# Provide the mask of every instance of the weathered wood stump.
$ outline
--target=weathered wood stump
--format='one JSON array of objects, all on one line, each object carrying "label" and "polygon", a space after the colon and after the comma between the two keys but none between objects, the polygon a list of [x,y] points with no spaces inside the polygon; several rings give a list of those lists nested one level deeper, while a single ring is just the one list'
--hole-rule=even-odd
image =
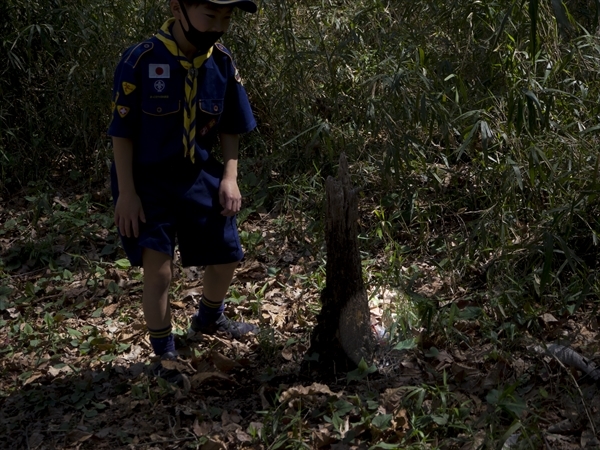
[{"label": "weathered wood stump", "polygon": [[[311,346],[307,354],[311,360],[310,369],[317,368],[324,373],[346,372],[355,368],[362,358],[370,363],[373,346],[373,339],[370,327],[370,311],[368,305],[368,299],[363,282],[361,262],[358,245],[357,223],[358,219],[358,200],[357,193],[351,185],[346,155],[342,153],[339,163],[338,178],[329,177],[326,182],[327,207],[326,228],[327,261],[326,266],[326,285],[321,294],[322,309],[317,318],[318,322],[311,337]],[[318,361],[310,358],[318,353]]]}]

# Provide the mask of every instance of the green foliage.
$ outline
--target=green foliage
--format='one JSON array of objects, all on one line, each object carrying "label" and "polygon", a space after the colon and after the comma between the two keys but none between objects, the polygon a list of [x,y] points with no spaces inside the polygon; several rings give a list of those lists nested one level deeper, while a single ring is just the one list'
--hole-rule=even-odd
[{"label": "green foliage", "polygon": [[0,70],[0,90],[3,100],[0,110],[0,156],[1,162],[0,187],[17,187],[30,181],[67,176],[74,179],[104,176],[107,144],[105,133],[109,119],[112,76],[120,52],[137,40],[153,32],[164,16],[164,2],[158,0],[138,2],[118,3],[103,1],[84,1],[42,0],[29,2],[6,0],[0,7],[3,20],[0,33],[0,59],[5,62]]},{"label": "green foliage", "polygon": [[[309,272],[285,278],[287,267],[266,258],[272,250],[261,228],[245,227],[240,236],[249,257],[266,263],[268,281],[231,292],[230,306],[250,302],[250,313],[260,316],[267,289],[294,283],[302,290],[302,305],[294,318],[302,327],[311,324],[318,302],[304,302],[305,293],[320,291],[325,285],[323,226],[323,180],[334,172],[340,151],[348,153],[354,182],[361,192],[360,239],[369,291],[392,287],[402,291],[386,331],[392,347],[409,355],[427,348],[424,358],[436,359],[444,345],[489,345],[488,361],[506,361],[522,337],[540,332],[540,314],[550,311],[562,320],[585,307],[597,313],[600,216],[598,138],[600,48],[597,1],[589,12],[580,12],[582,2],[496,0],[487,2],[394,2],[371,0],[329,2],[269,0],[256,16],[238,15],[224,43],[233,49],[259,122],[259,131],[245,138],[240,184],[250,207],[239,217],[243,226],[270,213],[274,229],[297,254],[312,260]],[[0,322],[7,339],[0,353],[8,358],[20,352],[45,361],[54,370],[66,369],[59,356],[64,349],[109,364],[130,347],[77,322],[82,316],[113,323],[104,310],[123,294],[114,271],[128,269],[128,262],[115,255],[118,247],[107,205],[97,205],[87,194],[66,205],[49,193],[51,184],[65,181],[80,186],[105,178],[112,74],[121,50],[153,33],[167,15],[164,0],[130,2],[45,0],[0,2],[0,57],[5,63],[0,70],[0,190],[13,192],[24,186],[27,213],[16,217],[1,210],[0,238],[8,243],[0,258]],[[411,425],[405,436],[386,444],[393,418],[365,399],[353,403],[336,399],[319,406],[276,407],[264,412],[265,429],[252,437],[270,448],[303,448],[309,433],[305,417],[323,419],[341,441],[346,422],[374,448],[405,448],[474,433],[476,424],[464,421],[474,407],[445,376],[440,384],[407,387],[402,403]],[[526,395],[521,380],[500,381],[480,399],[490,411],[481,417],[490,424],[489,439],[503,442],[518,430],[534,429],[550,395],[542,388],[537,395]],[[86,386],[76,386],[71,397],[32,396],[30,404],[42,410],[61,402],[92,418],[104,405]],[[271,328],[258,335],[263,383],[276,378],[285,346]],[[348,388],[372,381],[376,367],[365,364],[347,375]],[[435,294],[416,293],[432,273],[449,281]],[[156,401],[147,385],[136,383],[131,386],[132,398]],[[77,288],[102,293],[93,303],[77,294]],[[33,375],[26,370],[15,381],[15,390]],[[21,283],[18,272],[44,271]],[[130,322],[127,311],[118,320]]]},{"label": "green foliage", "polygon": [[[280,1],[269,2],[258,16],[242,16],[226,40],[235,50],[260,122],[260,135],[251,136],[248,154],[270,157],[254,167],[255,173],[274,178],[288,190],[299,185],[296,173],[319,169],[321,176],[331,175],[338,153],[343,150],[356,162],[361,181],[389,188],[388,193],[370,192],[382,196],[381,207],[376,211],[377,235],[396,256],[389,270],[401,265],[403,253],[426,242],[436,245],[440,266],[466,273],[481,265],[489,285],[518,284],[519,296],[544,297],[558,287],[576,306],[591,290],[590,270],[596,266],[598,157],[593,149],[598,145],[596,120],[600,65],[599,39],[585,31],[575,33],[578,3],[528,1],[526,8],[513,1],[456,4],[433,0],[390,7],[385,1],[343,2],[333,5],[315,1],[296,5]],[[296,198],[284,189],[282,199]],[[564,279],[578,280],[564,285]]]},{"label": "green foliage", "polygon": [[347,381],[359,381],[365,379],[370,374],[374,373],[378,370],[375,365],[369,366],[363,358],[359,363],[357,369],[347,373]]}]

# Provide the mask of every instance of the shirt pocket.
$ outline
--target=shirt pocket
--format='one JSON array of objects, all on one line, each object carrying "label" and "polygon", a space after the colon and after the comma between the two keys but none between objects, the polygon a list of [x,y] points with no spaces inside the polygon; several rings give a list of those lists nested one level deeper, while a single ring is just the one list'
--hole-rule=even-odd
[{"label": "shirt pocket", "polygon": [[141,121],[142,125],[139,140],[139,160],[144,163],[156,163],[167,159],[177,154],[183,154],[182,143],[183,130],[182,113],[183,106],[181,100],[168,98],[158,99],[147,98],[142,101],[141,110],[142,108]]},{"label": "shirt pocket", "polygon": [[224,106],[224,99],[199,99],[198,104],[199,104],[199,108],[201,112],[212,116],[217,116],[222,114]]},{"label": "shirt pocket", "polygon": [[142,111],[146,114],[152,116],[160,117],[165,116],[176,114],[181,110],[181,100],[173,100],[159,99],[161,100],[148,99],[142,103]]},{"label": "shirt pocket", "polygon": [[213,136],[219,122],[224,109],[224,99],[207,99],[203,98],[198,100],[197,131],[197,137],[208,138]]}]

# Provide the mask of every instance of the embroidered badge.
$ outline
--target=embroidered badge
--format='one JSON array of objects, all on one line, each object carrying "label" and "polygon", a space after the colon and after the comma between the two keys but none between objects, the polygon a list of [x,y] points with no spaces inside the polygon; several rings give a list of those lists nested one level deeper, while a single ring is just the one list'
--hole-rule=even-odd
[{"label": "embroidered badge", "polygon": [[130,110],[130,108],[125,106],[120,106],[120,105],[116,107],[121,118],[125,118]]},{"label": "embroidered badge", "polygon": [[207,125],[202,128],[199,134],[201,135],[199,136],[204,136],[213,128],[216,123],[216,121],[215,119],[211,119],[211,120]]},{"label": "embroidered badge", "polygon": [[169,64],[149,64],[149,78],[153,79],[160,78],[165,79],[170,77],[170,68]]},{"label": "embroidered badge", "polygon": [[165,89],[166,85],[164,81],[160,80],[158,80],[154,83],[154,87],[156,91],[160,93],[161,92]]},{"label": "embroidered badge", "polygon": [[126,96],[133,92],[136,88],[137,87],[133,84],[128,82],[123,82],[122,85],[123,90]]}]

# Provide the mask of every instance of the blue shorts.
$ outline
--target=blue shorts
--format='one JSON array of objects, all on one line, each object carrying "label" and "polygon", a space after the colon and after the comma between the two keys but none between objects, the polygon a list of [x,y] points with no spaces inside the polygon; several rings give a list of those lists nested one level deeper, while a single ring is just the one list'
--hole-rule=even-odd
[{"label": "blue shorts", "polygon": [[[178,157],[173,161],[150,166],[137,166],[134,170],[134,180],[137,193],[141,200],[147,223],[139,222],[140,230],[138,238],[128,238],[119,234],[125,251],[132,265],[141,267],[143,249],[148,248],[173,257],[176,243],[178,244],[183,267],[233,263],[242,259],[243,254],[237,229],[235,217],[226,217],[221,215],[222,207],[219,202],[218,192],[223,173],[223,165],[211,157],[205,162],[197,160],[194,165],[188,158]],[[111,169],[111,185],[113,198],[115,205],[118,197],[118,185],[114,162]]]}]

